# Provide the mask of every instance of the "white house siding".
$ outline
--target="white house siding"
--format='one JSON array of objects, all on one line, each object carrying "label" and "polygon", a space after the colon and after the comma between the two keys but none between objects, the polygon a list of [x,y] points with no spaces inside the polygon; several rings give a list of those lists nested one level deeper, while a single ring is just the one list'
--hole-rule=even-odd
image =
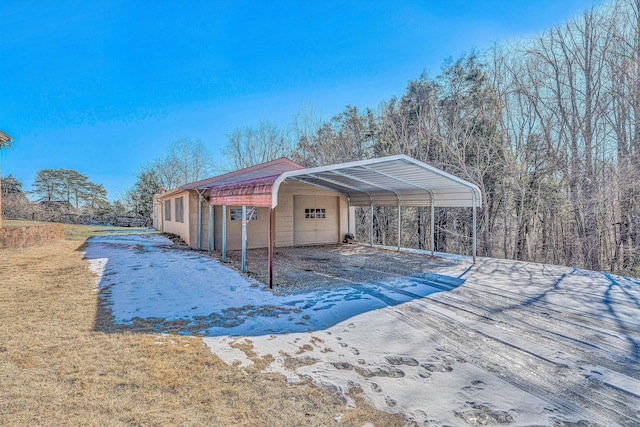
[{"label": "white house siding", "polygon": [[[164,226],[162,231],[166,233],[171,233],[180,236],[187,244],[191,244],[191,240],[189,231],[190,211],[190,195],[188,191],[184,191],[171,196],[163,200],[162,212]],[[183,216],[184,222],[178,222],[175,213],[175,208],[176,198],[183,197],[184,214]],[[164,201],[169,200],[171,201],[171,218],[169,221],[164,215]]]},{"label": "white house siding", "polygon": [[[267,247],[269,234],[269,208],[257,208],[257,219],[249,221],[247,225],[247,245],[248,249]],[[241,209],[241,206],[227,206],[227,250],[237,250],[241,249],[242,220],[230,220],[231,209]],[[214,213],[215,248],[219,250],[222,246],[222,206],[215,206]],[[247,206],[247,212],[252,207]],[[205,240],[203,235],[203,245]]]},{"label": "white house siding", "polygon": [[[279,192],[275,226],[276,236],[275,247],[282,247],[292,246],[296,244],[329,243],[338,243],[347,231],[348,222],[347,211],[348,205],[345,195],[302,183],[294,182],[287,182],[281,186]],[[294,241],[294,197],[302,197],[305,202],[317,197],[321,201],[317,208],[321,208],[328,203],[327,207],[330,217],[325,225],[332,229],[324,229],[323,237],[318,241],[307,240],[303,242]],[[269,235],[269,208],[257,208],[258,219],[249,221],[247,228],[247,248],[267,248]],[[241,221],[230,221],[231,209],[241,209],[241,206],[227,206],[227,250],[237,250],[241,248]],[[214,206],[214,248],[219,251],[222,246],[222,206]],[[208,206],[203,205],[202,216],[203,231],[201,249],[206,249],[208,244]],[[197,224],[197,202],[191,205],[192,224]],[[192,232],[197,239],[197,229],[192,226]],[[193,240],[193,247],[197,247],[197,240]],[[352,229],[355,223],[352,219]]]},{"label": "white house siding", "polygon": [[[190,238],[189,243],[193,248],[198,248],[198,209],[199,197],[197,191],[190,191],[189,214],[189,234]],[[201,240],[200,249],[208,249],[209,221],[208,191],[202,194],[201,209]]]}]

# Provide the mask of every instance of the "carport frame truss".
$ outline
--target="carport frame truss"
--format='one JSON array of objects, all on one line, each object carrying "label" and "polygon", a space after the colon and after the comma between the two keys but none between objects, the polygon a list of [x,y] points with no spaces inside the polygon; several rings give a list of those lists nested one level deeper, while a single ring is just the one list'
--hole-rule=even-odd
[{"label": "carport frame truss", "polygon": [[[482,206],[482,195],[478,186],[448,173],[404,155],[392,156],[290,171],[274,176],[261,178],[260,185],[260,205],[269,208],[268,279],[270,288],[273,283],[273,254],[275,238],[274,229],[276,209],[278,202],[278,193],[280,186],[288,180],[297,181],[346,195],[349,206],[371,207],[371,228],[373,228],[373,206],[398,206],[398,250],[400,250],[401,224],[401,206],[430,207],[431,219],[430,235],[432,256],[434,252],[434,207],[472,207],[472,250],[473,262],[476,263],[476,208]],[[222,195],[212,197],[209,204],[222,204],[224,213],[228,204],[224,200],[231,200],[235,194],[247,194],[248,185],[257,185],[254,179],[250,184],[241,182],[207,188]],[[246,221],[243,221],[242,259],[243,273],[246,260]],[[223,217],[223,259],[226,259],[226,213]],[[243,215],[250,202],[242,205]],[[270,193],[271,199],[270,206],[266,196]],[[373,247],[373,231],[371,231],[371,244]]]}]

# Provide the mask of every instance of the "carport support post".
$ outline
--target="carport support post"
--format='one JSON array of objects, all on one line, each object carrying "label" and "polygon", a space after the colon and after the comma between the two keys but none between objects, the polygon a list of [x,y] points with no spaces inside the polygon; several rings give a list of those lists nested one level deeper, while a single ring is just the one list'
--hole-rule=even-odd
[{"label": "carport support post", "polygon": [[373,247],[374,239],[374,207],[373,203],[371,203],[370,208],[370,243],[371,247]]},{"label": "carport support post", "polygon": [[398,215],[397,234],[397,248],[398,252],[400,251],[401,243],[401,207],[399,199],[398,202]]},{"label": "carport support post", "polygon": [[246,261],[247,239],[247,220],[246,215],[247,211],[246,209],[246,205],[243,205],[242,208],[242,247],[241,266],[241,270],[244,274],[246,271]]},{"label": "carport support post", "polygon": [[198,193],[198,216],[197,237],[197,245],[199,251],[202,247],[201,243],[202,239],[202,194],[199,189],[195,191]]},{"label": "carport support post", "polygon": [[227,257],[227,206],[223,204],[222,209],[222,261],[226,263]]},{"label": "carport support post", "polygon": [[472,250],[473,262],[475,265],[476,261],[476,206],[475,195],[473,199],[472,216]]},{"label": "carport support post", "polygon": [[213,207],[209,202],[208,207],[208,253],[211,254],[213,249]]},{"label": "carport support post", "polygon": [[274,228],[275,224],[275,209],[270,207],[269,212],[269,231],[268,254],[268,284],[270,289],[274,288],[273,287],[273,266],[274,250],[275,232]]},{"label": "carport support post", "polygon": [[434,239],[435,231],[435,212],[434,203],[432,199],[431,204],[431,208],[430,230],[430,234],[431,244],[430,242],[431,250],[431,254],[432,258],[434,256],[435,238]]}]

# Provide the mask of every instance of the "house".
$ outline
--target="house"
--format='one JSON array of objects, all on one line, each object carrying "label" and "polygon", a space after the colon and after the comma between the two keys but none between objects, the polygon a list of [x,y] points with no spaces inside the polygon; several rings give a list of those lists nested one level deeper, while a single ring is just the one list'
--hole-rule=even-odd
[{"label": "house", "polygon": [[[355,233],[355,206],[393,206],[400,210],[405,206],[418,206],[431,207],[431,247],[433,251],[434,207],[471,207],[473,216],[473,255],[475,261],[475,229],[476,207],[481,206],[481,194],[478,186],[404,155],[391,156],[311,168],[306,168],[286,158],[279,159],[185,185],[168,191],[161,190],[154,197],[154,227],[164,232],[177,234],[194,248],[222,251],[222,257],[226,259],[226,251],[242,249],[242,266],[245,270],[246,248],[268,248],[271,261],[274,247],[316,244],[339,243],[347,233]],[[398,249],[400,249],[401,224],[398,220]],[[373,229],[373,218],[369,223]]]}]

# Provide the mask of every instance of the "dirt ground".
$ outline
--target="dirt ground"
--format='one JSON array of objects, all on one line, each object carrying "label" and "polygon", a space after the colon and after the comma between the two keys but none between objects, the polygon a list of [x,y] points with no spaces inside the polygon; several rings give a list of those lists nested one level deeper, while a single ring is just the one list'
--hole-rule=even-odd
[{"label": "dirt ground", "polygon": [[[440,257],[389,250],[361,245],[345,245],[341,244],[276,248],[274,255],[274,292],[279,293],[287,293],[304,292],[338,287],[345,284],[356,285],[360,283],[406,276],[427,274],[437,268],[452,265],[452,261]],[[263,283],[267,283],[267,249],[253,249],[247,251],[247,274]],[[241,251],[228,251],[227,262],[233,267],[239,270],[241,262]]]}]

